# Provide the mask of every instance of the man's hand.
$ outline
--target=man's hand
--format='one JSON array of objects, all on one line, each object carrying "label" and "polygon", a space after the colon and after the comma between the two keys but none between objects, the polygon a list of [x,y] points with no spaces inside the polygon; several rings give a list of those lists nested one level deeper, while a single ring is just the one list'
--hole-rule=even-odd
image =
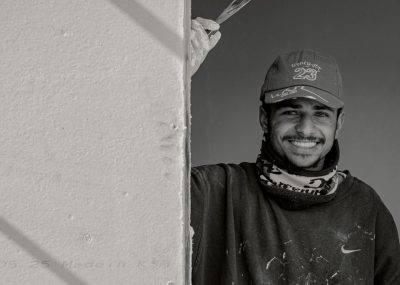
[{"label": "man's hand", "polygon": [[[198,69],[206,57],[208,53],[217,43],[221,37],[221,33],[217,30],[219,30],[219,24],[214,21],[198,17],[192,20],[191,30],[190,53],[191,75],[193,75]],[[214,33],[209,37],[206,30],[211,31],[218,31]]]}]

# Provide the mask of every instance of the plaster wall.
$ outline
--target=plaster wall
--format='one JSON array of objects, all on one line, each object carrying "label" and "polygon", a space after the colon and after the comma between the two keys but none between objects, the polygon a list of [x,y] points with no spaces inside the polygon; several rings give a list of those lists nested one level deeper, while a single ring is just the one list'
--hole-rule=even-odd
[{"label": "plaster wall", "polygon": [[0,4],[0,200],[0,284],[97,284],[185,284],[185,267],[187,222],[185,189],[187,181],[186,144],[187,130],[185,60],[185,24],[188,8],[186,1],[144,0],[86,0],[82,1],[52,0],[25,1],[21,0],[4,0]]}]

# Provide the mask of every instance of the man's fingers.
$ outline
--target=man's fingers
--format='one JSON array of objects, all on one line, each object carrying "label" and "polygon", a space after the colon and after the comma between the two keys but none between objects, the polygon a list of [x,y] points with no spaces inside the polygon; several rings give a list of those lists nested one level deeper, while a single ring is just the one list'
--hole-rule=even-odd
[{"label": "man's fingers", "polygon": [[220,26],[219,24],[214,21],[209,19],[205,19],[200,17],[196,17],[198,18],[194,19],[204,27],[204,29],[208,30],[213,31],[219,30]]},{"label": "man's fingers", "polygon": [[[192,27],[191,40],[194,46],[203,49],[207,50],[211,50],[217,44],[221,37],[221,32],[217,31],[219,28],[219,24],[211,20],[198,17],[192,20]],[[205,29],[212,31],[216,31],[209,37]]]},{"label": "man's fingers", "polygon": [[200,22],[196,19],[193,19],[191,20],[192,24],[192,29],[199,30],[205,30],[205,29]]},{"label": "man's fingers", "polygon": [[[208,53],[217,43],[221,37],[221,34],[218,30],[220,26],[216,22],[202,18],[197,18],[192,20],[191,26],[190,41],[190,57],[191,73],[192,75],[197,71],[199,67],[205,59]],[[213,31],[210,37],[206,30]]]},{"label": "man's fingers", "polygon": [[194,47],[199,49],[206,50],[210,50],[210,40],[204,28],[198,21],[194,20],[192,20],[191,40],[191,43],[192,41]]},{"label": "man's fingers", "polygon": [[217,32],[210,37],[210,49],[213,49],[220,39],[221,38],[221,34],[219,31]]}]

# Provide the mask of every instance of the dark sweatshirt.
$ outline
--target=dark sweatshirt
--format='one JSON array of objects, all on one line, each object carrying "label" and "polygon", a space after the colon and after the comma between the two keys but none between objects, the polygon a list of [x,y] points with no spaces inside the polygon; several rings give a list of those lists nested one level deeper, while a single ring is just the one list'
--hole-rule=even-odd
[{"label": "dark sweatshirt", "polygon": [[192,169],[191,196],[191,224],[194,230],[192,280],[194,285],[285,284],[342,284],[377,284],[381,285],[400,284],[400,250],[397,229],[391,215],[373,189],[347,172],[347,177],[340,184],[335,194],[322,196],[299,193],[277,188],[261,186],[258,181],[256,166],[250,163],[243,163],[239,165],[223,164],[197,167]]}]

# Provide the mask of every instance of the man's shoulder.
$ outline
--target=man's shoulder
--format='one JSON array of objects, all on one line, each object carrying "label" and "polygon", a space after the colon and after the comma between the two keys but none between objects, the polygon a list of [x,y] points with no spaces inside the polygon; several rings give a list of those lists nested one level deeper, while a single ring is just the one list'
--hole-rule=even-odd
[{"label": "man's shoulder", "polygon": [[363,200],[366,202],[378,203],[381,204],[383,203],[381,198],[377,191],[371,186],[361,179],[355,176],[352,176],[347,170],[346,172],[347,176],[351,178],[351,187],[353,191],[350,191],[355,195],[356,195],[358,199]]},{"label": "man's shoulder", "polygon": [[192,175],[200,174],[207,175],[207,174],[214,175],[225,175],[233,173],[239,173],[254,172],[255,170],[255,163],[245,162],[243,162],[238,164],[234,163],[225,163],[211,164],[195,166],[191,168]]},{"label": "man's shoulder", "polygon": [[217,182],[221,182],[229,180],[235,181],[236,180],[242,181],[247,180],[252,180],[256,178],[257,169],[254,163],[243,162],[239,164],[228,163],[224,163],[205,165],[198,166],[192,167],[191,172],[191,176],[192,180],[200,182],[203,181],[207,181],[208,183]]}]

